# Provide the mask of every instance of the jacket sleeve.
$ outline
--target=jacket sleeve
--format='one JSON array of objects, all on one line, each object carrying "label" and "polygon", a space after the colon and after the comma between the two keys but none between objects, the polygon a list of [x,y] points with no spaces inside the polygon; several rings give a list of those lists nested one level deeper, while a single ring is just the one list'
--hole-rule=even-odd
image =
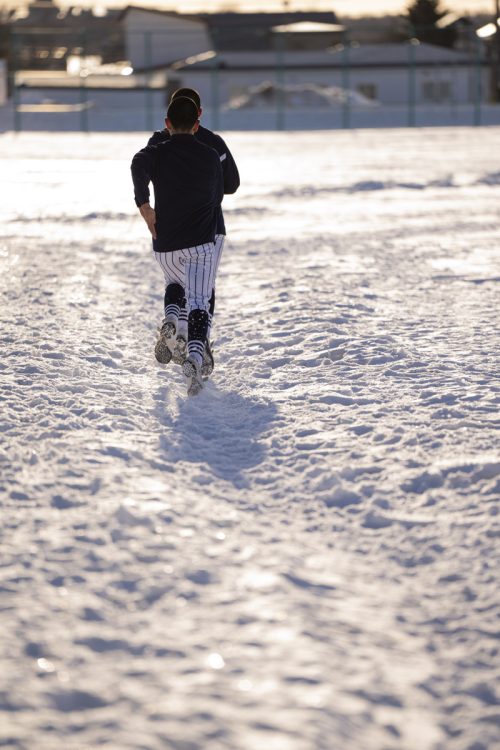
[{"label": "jacket sleeve", "polygon": [[232,194],[236,192],[240,185],[240,179],[238,169],[234,159],[229,149],[223,139],[219,135],[220,143],[220,148],[217,149],[219,153],[223,172],[224,188],[224,194]]},{"label": "jacket sleeve", "polygon": [[220,161],[216,162],[217,170],[216,196],[216,206],[219,207],[222,203],[225,192],[224,183],[224,178],[223,169]]},{"label": "jacket sleeve", "polygon": [[154,174],[157,150],[155,146],[148,146],[134,155],[131,165],[131,170],[134,187],[134,194],[135,202],[138,207],[149,201],[150,197],[149,184]]}]

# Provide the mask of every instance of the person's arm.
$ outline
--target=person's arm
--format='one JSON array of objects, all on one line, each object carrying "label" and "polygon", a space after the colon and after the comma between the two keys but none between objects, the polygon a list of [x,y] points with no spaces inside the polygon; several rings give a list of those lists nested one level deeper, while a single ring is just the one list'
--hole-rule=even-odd
[{"label": "person's arm", "polygon": [[156,239],[156,231],[155,227],[156,219],[156,215],[154,210],[150,205],[149,201],[150,197],[149,184],[154,174],[155,162],[155,147],[148,147],[138,152],[133,158],[131,166],[131,170],[134,187],[134,194],[135,202],[154,239]]},{"label": "person's arm", "polygon": [[139,208],[141,215],[145,221],[151,234],[153,239],[157,239],[156,228],[156,215],[155,211],[148,202],[143,204]]},{"label": "person's arm", "polygon": [[219,135],[219,146],[218,150],[222,167],[224,184],[224,194],[234,194],[240,186],[240,179],[238,169],[231,153],[224,140]]}]

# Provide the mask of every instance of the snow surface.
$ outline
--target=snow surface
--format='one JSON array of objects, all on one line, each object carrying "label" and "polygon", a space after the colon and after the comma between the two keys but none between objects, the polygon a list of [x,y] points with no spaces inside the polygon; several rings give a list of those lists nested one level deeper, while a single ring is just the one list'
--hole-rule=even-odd
[{"label": "snow surface", "polygon": [[219,279],[214,376],[201,396],[187,400],[181,370],[157,365],[153,356],[155,329],[161,317],[162,279],[151,255],[146,229],[133,204],[129,162],[148,134],[31,134],[2,136],[0,271],[2,292],[0,489],[3,502],[1,539],[0,746],[20,750],[455,750],[489,750],[500,747],[499,564],[499,351],[500,129],[461,129],[294,133],[225,133],[241,170],[242,188],[224,203],[229,235]]}]

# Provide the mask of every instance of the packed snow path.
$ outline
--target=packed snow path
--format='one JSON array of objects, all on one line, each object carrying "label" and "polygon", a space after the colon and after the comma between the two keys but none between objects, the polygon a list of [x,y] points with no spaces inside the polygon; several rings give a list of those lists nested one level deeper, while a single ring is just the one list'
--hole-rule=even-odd
[{"label": "packed snow path", "polygon": [[146,228],[133,203],[128,163],[147,135],[2,135],[0,275],[2,292],[0,490],[2,499],[1,556],[0,746],[15,750],[427,750],[492,750],[499,747],[499,457],[498,452],[499,362],[500,128],[225,135],[241,169],[242,189],[224,202],[229,235],[219,279],[215,334],[216,371],[203,394],[188,401],[180,368],[158,366],[153,357],[155,330],[161,317],[162,279],[151,254]]}]

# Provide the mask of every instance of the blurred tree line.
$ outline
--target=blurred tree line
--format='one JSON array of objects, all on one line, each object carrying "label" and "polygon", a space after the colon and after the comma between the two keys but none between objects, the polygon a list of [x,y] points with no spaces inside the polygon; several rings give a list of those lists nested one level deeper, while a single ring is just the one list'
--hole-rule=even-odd
[{"label": "blurred tree line", "polygon": [[407,9],[408,18],[412,35],[420,41],[431,44],[444,47],[453,48],[457,39],[457,31],[455,26],[451,25],[440,26],[439,23],[450,11],[440,8],[440,0],[415,0]]}]

